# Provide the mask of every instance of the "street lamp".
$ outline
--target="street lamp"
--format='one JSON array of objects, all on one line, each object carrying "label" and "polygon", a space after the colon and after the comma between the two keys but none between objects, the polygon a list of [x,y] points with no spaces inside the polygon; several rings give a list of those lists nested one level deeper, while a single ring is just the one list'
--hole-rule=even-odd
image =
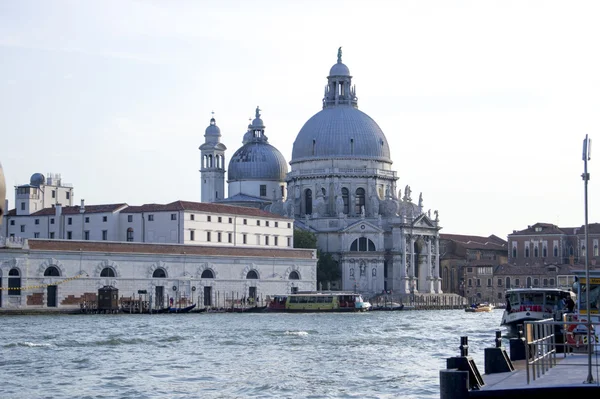
[{"label": "street lamp", "polygon": [[585,383],[593,383],[594,381],[592,374],[592,342],[596,342],[591,340],[591,323],[590,300],[590,288],[589,264],[588,225],[588,182],[590,178],[590,175],[587,170],[587,163],[590,159],[591,147],[591,141],[586,133],[586,136],[583,142],[583,153],[582,158],[584,162],[584,172],[581,177],[584,181],[584,197],[585,219],[584,231],[585,243],[585,264],[586,286],[586,299],[587,333],[588,369],[588,375]]}]

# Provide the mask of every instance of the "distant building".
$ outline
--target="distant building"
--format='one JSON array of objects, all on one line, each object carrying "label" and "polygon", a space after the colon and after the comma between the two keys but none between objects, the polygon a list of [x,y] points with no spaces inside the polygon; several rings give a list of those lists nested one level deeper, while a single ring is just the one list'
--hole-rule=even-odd
[{"label": "distant building", "polygon": [[[585,251],[586,247],[584,226],[574,227],[560,227],[547,223],[536,223],[523,230],[515,231],[508,235],[509,255],[509,263],[515,265],[541,265],[556,264],[583,265],[585,261]],[[588,231],[589,263],[592,268],[600,261],[600,224],[594,223],[588,225]]]},{"label": "distant building", "polygon": [[[473,283],[475,275],[486,284],[491,277],[496,266],[507,262],[507,242],[494,235],[488,237],[468,235],[448,234],[440,234],[440,273],[442,277],[442,286],[445,292],[455,293],[467,297],[473,293]],[[472,278],[470,287],[468,283],[468,278]]]}]

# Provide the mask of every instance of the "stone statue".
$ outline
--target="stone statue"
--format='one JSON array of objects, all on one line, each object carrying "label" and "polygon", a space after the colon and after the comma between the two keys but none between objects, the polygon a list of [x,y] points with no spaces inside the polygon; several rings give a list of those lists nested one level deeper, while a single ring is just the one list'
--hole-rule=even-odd
[{"label": "stone statue", "polygon": [[372,276],[375,277],[376,277],[377,272],[376,274],[376,268],[373,268],[372,271]]},{"label": "stone statue", "polygon": [[365,208],[363,204],[361,207],[361,218],[365,218]]},{"label": "stone statue", "polygon": [[439,220],[439,215],[438,210],[435,210],[434,213],[435,217],[435,221],[438,222]]},{"label": "stone statue", "polygon": [[406,185],[405,190],[405,194],[403,200],[403,201],[410,202],[412,201],[411,196],[411,190],[409,185]]},{"label": "stone statue", "polygon": [[261,111],[259,107],[259,106],[256,107],[255,116],[256,118],[260,118],[261,116],[260,111]]},{"label": "stone statue", "polygon": [[354,277],[354,268],[350,268],[349,273],[350,277]]},{"label": "stone statue", "polygon": [[338,50],[337,57],[337,61],[338,63],[342,63],[342,47],[339,47]]},{"label": "stone statue", "polygon": [[368,187],[369,195],[370,206],[369,207],[369,216],[372,217],[376,217],[379,213],[379,202],[380,204],[379,198],[377,194],[377,190],[375,182],[371,182]]},{"label": "stone statue", "polygon": [[363,263],[361,263],[360,266],[360,274],[361,276],[365,276],[366,274],[366,265]]},{"label": "stone statue", "polygon": [[343,215],[344,211],[344,203],[343,198],[341,192],[336,195],[336,212],[338,216],[339,216]]},{"label": "stone statue", "polygon": [[423,205],[422,192],[419,194],[419,198],[418,205],[421,209]]},{"label": "stone statue", "polygon": [[429,209],[427,213],[428,213],[428,217],[431,218],[431,210]]},{"label": "stone statue", "polygon": [[400,193],[402,193],[401,189],[398,189],[398,198],[402,198],[402,194]]}]

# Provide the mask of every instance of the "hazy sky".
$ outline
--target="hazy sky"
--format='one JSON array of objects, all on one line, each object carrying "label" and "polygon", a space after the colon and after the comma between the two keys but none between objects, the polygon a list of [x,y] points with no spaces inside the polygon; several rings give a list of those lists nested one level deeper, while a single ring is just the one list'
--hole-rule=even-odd
[{"label": "hazy sky", "polygon": [[[126,202],[131,205],[181,200],[200,201],[200,145],[213,110],[229,159],[240,144],[256,106],[260,104],[269,142],[278,148],[289,163],[294,139],[305,122],[322,107],[323,87],[340,45],[356,86],[359,108],[373,118],[387,135],[400,188],[410,184],[414,198],[422,191],[425,209],[438,210],[443,233],[485,235],[495,234],[501,237],[540,221],[566,227],[584,224],[582,142],[586,134],[600,140],[600,2],[596,1],[317,1],[0,1],[0,156],[8,186],[28,183],[32,173],[61,173],[63,181],[74,184],[77,204],[82,197],[89,204]],[[593,152],[589,167],[590,222],[600,222],[593,206],[597,202],[600,161]],[[14,209],[14,190],[7,193]]]}]

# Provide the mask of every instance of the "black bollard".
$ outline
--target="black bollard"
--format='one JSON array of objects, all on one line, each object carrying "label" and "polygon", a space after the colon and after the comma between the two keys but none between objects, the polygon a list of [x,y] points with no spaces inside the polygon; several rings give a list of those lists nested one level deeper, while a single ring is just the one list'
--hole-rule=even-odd
[{"label": "black bollard", "polygon": [[468,356],[468,337],[461,337],[460,353],[462,355],[458,357],[452,357],[447,359],[447,370],[455,369],[458,371],[464,371],[468,372],[468,378],[469,388],[473,390],[478,390],[485,384],[481,375],[473,359]]},{"label": "black bollard", "polygon": [[509,347],[510,351],[510,360],[513,361],[522,360],[526,359],[525,343],[525,339],[523,337],[523,325],[519,324],[517,328],[517,337],[510,339]]},{"label": "black bollard", "polygon": [[509,357],[504,348],[502,348],[502,340],[500,331],[496,331],[495,336],[495,347],[491,348],[485,348],[484,353],[485,373],[488,374],[507,372],[514,371],[514,367]]}]

